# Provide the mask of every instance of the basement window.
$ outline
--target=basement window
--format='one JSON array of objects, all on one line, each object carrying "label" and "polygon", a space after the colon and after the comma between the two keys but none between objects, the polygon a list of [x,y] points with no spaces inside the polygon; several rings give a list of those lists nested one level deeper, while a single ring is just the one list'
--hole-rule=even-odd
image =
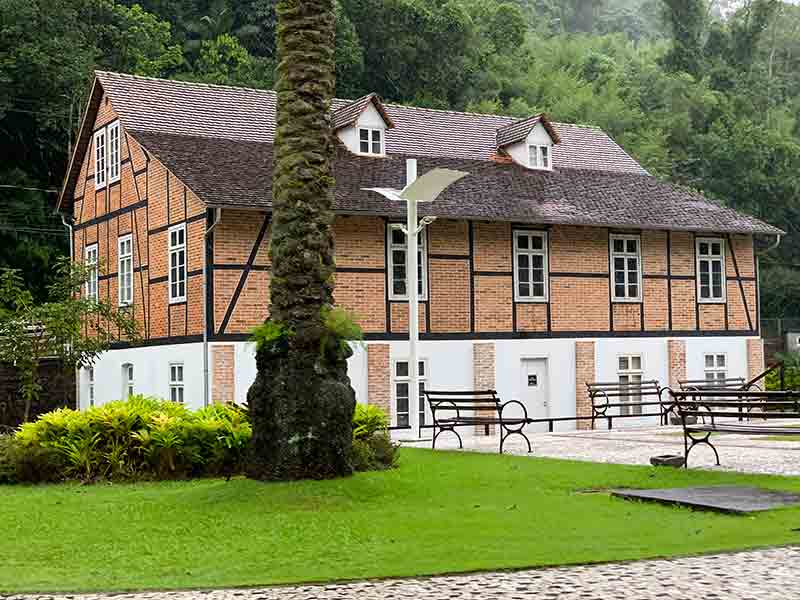
[{"label": "basement window", "polygon": [[170,371],[170,378],[169,382],[170,392],[170,400],[175,403],[184,404],[184,367],[183,363],[170,363],[169,367]]},{"label": "basement window", "polygon": [[132,363],[126,363],[122,365],[122,375],[123,387],[122,391],[123,399],[127,399],[135,394],[134,367]]},{"label": "basement window", "polygon": [[620,410],[620,415],[641,415],[642,412],[640,387],[643,376],[643,367],[641,355],[622,355],[618,356],[618,381],[621,386],[627,386],[621,389],[628,392],[619,396]]},{"label": "basement window", "polygon": [[705,380],[710,383],[724,381],[727,377],[727,361],[725,353],[710,353],[704,355],[704,370]]},{"label": "basement window", "polygon": [[[396,427],[408,427],[410,422],[409,417],[409,405],[410,401],[409,390],[410,381],[409,362],[406,360],[399,360],[394,363],[393,376],[393,400],[395,423]],[[423,394],[427,377],[426,360],[418,360],[419,409],[419,421],[420,425],[425,425],[425,402]]]}]

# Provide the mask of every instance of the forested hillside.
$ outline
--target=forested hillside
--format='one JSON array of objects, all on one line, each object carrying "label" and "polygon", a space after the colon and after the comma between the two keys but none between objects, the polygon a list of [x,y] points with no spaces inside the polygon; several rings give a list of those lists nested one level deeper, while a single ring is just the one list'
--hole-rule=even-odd
[{"label": "forested hillside", "polygon": [[[800,316],[800,69],[800,6],[767,0],[523,0],[340,0],[337,9],[337,94],[350,98],[375,91],[388,101],[525,116],[544,110],[555,120],[597,125],[607,131],[654,175],[704,191],[707,195],[776,224],[789,232],[780,247],[762,258],[764,316]],[[0,262],[25,268],[33,285],[41,286],[48,266],[68,245],[59,219],[50,213],[56,194],[23,188],[59,188],[94,68],[207,82],[264,87],[272,86],[275,61],[274,0],[144,0],[139,3],[109,0],[0,0]]]}]

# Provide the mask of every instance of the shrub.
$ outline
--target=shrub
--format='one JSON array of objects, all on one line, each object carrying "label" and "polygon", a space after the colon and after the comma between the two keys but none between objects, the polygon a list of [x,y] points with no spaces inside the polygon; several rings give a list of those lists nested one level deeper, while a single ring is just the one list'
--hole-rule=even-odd
[{"label": "shrub", "polygon": [[399,445],[392,441],[388,431],[380,431],[367,438],[353,440],[351,459],[354,470],[359,471],[385,470],[395,467],[397,463]]},{"label": "shrub", "polygon": [[[99,480],[165,479],[242,474],[252,434],[247,410],[232,404],[217,404],[193,412],[180,404],[136,395],[125,401],[115,401],[83,411],[60,409],[44,414],[36,421],[24,424],[14,435],[0,437],[0,483],[49,482],[70,479],[85,481]],[[356,470],[386,469],[395,465],[397,451],[388,434],[386,414],[378,407],[357,405],[354,421],[353,463]]]},{"label": "shrub", "polygon": [[[243,458],[251,436],[251,429],[245,412],[232,405],[216,405],[194,412],[179,404],[136,395],[125,401],[111,402],[82,412],[68,409],[60,409],[41,416],[37,421],[23,425],[13,438],[20,451],[17,461],[42,454],[58,456],[62,477],[87,481],[100,478],[112,479],[163,478],[230,474],[242,471]],[[40,476],[35,480],[47,480]],[[23,481],[34,480],[22,477]]]},{"label": "shrub", "polygon": [[354,440],[364,440],[369,438],[378,432],[387,430],[389,421],[385,412],[378,407],[373,405],[357,404],[355,409],[353,421],[353,434]]}]

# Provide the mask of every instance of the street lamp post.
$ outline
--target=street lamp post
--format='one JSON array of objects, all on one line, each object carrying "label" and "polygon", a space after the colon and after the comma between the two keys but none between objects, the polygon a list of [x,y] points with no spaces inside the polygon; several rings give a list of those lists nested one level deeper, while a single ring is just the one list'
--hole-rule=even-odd
[{"label": "street lamp post", "polygon": [[[409,338],[408,366],[409,370],[409,426],[412,439],[418,439],[420,428],[419,416],[420,412],[418,356],[419,324],[418,314],[419,286],[418,234],[428,225],[434,221],[436,217],[425,217],[418,223],[417,206],[418,202],[432,202],[450,185],[467,175],[467,173],[448,169],[433,169],[417,179],[417,160],[409,157],[406,161],[406,186],[401,190],[386,188],[363,188],[369,191],[374,191],[392,200],[406,202],[407,206],[406,226],[402,228],[407,240],[406,272],[407,280]],[[391,315],[387,313],[386,318],[390,319]]]}]

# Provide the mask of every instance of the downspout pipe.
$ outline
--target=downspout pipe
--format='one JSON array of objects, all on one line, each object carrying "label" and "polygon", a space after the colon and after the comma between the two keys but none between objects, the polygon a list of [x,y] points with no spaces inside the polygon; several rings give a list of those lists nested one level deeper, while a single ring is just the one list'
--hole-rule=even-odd
[{"label": "downspout pipe", "polygon": [[213,222],[207,226],[204,236],[203,259],[203,367],[203,407],[209,406],[210,394],[209,348],[208,313],[209,308],[207,298],[207,294],[209,283],[209,268],[206,249],[211,233],[221,220],[221,208],[213,208]]}]

